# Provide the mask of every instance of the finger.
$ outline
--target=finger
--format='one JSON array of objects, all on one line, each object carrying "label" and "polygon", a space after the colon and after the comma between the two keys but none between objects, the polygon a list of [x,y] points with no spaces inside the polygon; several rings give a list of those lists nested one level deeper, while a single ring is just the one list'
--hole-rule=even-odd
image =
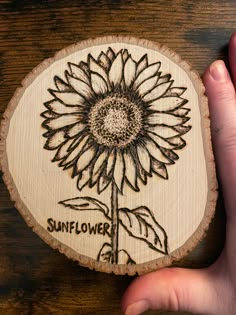
[{"label": "finger", "polygon": [[207,69],[203,77],[207,95],[209,100],[209,105],[211,120],[211,127],[213,144],[218,173],[221,183],[224,196],[224,200],[227,212],[227,216],[233,219],[233,222],[236,222],[236,213],[234,210],[236,202],[236,196],[235,192],[236,182],[236,104],[235,89],[228,72],[223,61],[216,61]]},{"label": "finger", "polygon": [[236,31],[231,37],[229,44],[229,59],[231,71],[232,76],[235,88],[236,86]]},{"label": "finger", "polygon": [[[208,269],[195,270],[176,268],[167,268],[162,270],[155,272],[136,278],[127,290],[122,301],[122,309],[125,315],[138,315],[149,309],[156,310],[186,311],[196,313],[213,315],[218,314],[228,314],[225,309],[225,305],[219,297],[219,292],[216,284]],[[225,290],[226,295],[229,290]],[[225,298],[222,294],[220,298]],[[223,280],[221,284],[223,288]]]}]

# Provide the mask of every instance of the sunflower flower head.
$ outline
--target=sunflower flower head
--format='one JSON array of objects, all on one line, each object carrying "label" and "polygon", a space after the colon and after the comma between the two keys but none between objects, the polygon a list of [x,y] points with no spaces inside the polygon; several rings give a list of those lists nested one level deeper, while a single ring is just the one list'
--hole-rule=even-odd
[{"label": "sunflower flower head", "polygon": [[77,64],[68,63],[68,68],[65,72],[65,78],[54,77],[55,89],[49,89],[52,98],[44,104],[47,109],[42,115],[45,119],[42,125],[47,129],[43,136],[47,138],[44,148],[55,151],[53,161],[57,161],[59,166],[72,171],[72,177],[77,177],[77,186],[80,191],[86,186],[92,187],[96,185],[98,193],[104,191],[111,183],[115,185],[122,194],[125,183],[138,192],[140,183],[147,184],[147,178],[155,174],[168,180],[167,165],[174,164],[178,157],[176,151],[184,147],[186,143],[182,136],[189,131],[191,127],[187,125],[189,109],[183,106],[189,101],[182,97],[186,89],[182,87],[174,87],[174,82],[170,74],[161,74],[161,62],[149,63],[147,53],[138,60],[134,60],[132,56],[126,48],[115,53],[111,47],[105,52],[101,52],[96,60],[90,53],[86,62],[82,61]]}]

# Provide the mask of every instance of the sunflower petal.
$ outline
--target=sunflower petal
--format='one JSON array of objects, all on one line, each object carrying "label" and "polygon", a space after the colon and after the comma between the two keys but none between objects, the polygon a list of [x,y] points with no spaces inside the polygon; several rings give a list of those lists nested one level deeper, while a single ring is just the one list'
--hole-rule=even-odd
[{"label": "sunflower petal", "polygon": [[82,131],[85,127],[86,126],[81,123],[77,123],[79,124],[76,124],[69,129],[66,133],[66,135],[70,138],[72,138]]},{"label": "sunflower petal", "polygon": [[114,150],[110,152],[107,162],[106,171],[106,173],[108,176],[113,169],[114,164],[116,155],[116,153]]},{"label": "sunflower petal", "polygon": [[87,169],[83,171],[81,175],[78,179],[77,182],[77,186],[80,191],[87,185],[89,181],[91,176],[90,171],[90,169]]},{"label": "sunflower petal", "polygon": [[151,101],[156,99],[162,97],[173,83],[173,81],[172,81],[158,85],[155,87],[154,87],[152,91],[151,91],[143,97],[144,99],[144,101]]},{"label": "sunflower petal", "polygon": [[69,75],[67,75],[67,79],[70,84],[76,92],[85,97],[88,96],[86,97],[90,96],[92,91],[91,90],[90,85],[79,79],[77,79]]},{"label": "sunflower petal", "polygon": [[89,68],[87,63],[83,61],[82,60],[79,64],[79,68],[80,68],[84,71],[88,78],[89,76]]},{"label": "sunflower petal", "polygon": [[96,173],[98,174],[93,174],[91,177],[91,186],[93,186],[98,182],[100,175],[101,177],[101,172],[103,171]]},{"label": "sunflower petal", "polygon": [[70,125],[77,123],[80,121],[81,115],[79,114],[68,114],[66,115],[62,115],[58,117],[45,121],[44,124],[45,127],[54,130],[69,126]]},{"label": "sunflower petal", "polygon": [[164,138],[168,138],[176,136],[180,134],[179,132],[172,127],[161,125],[151,125],[149,126],[144,129],[148,132],[153,132],[160,136]]},{"label": "sunflower petal", "polygon": [[78,65],[71,63],[69,63],[70,72],[71,76],[84,82],[88,84],[89,83],[89,79],[87,75],[84,70],[81,69]]},{"label": "sunflower petal", "polygon": [[52,119],[58,117],[58,114],[55,113],[50,110],[46,110],[48,111],[43,111],[45,112],[41,113],[41,116],[47,119]]},{"label": "sunflower petal", "polygon": [[139,61],[137,65],[137,74],[138,76],[140,72],[144,70],[144,69],[148,67],[148,61],[147,54],[145,54]]},{"label": "sunflower petal", "polygon": [[163,163],[170,163],[170,161],[162,152],[158,146],[157,146],[155,142],[151,140],[147,140],[146,143],[146,148],[151,156],[155,158],[157,160]]},{"label": "sunflower petal", "polygon": [[95,163],[93,169],[91,180],[92,180],[92,185],[94,185],[97,181],[101,175],[105,168],[105,164],[104,162],[107,158],[108,152],[104,151],[98,158]]},{"label": "sunflower petal", "polygon": [[57,152],[52,161],[54,161],[52,162],[58,161],[64,158],[69,154],[68,150],[71,145],[72,144],[74,140],[72,139],[70,139],[66,141],[57,151]]},{"label": "sunflower petal", "polygon": [[166,96],[176,97],[180,97],[186,90],[188,88],[178,87],[174,87],[172,88],[171,88],[167,91]]},{"label": "sunflower petal", "polygon": [[191,118],[187,117],[183,117],[175,116],[170,114],[162,113],[152,113],[147,117],[149,125],[154,125],[158,124],[158,125],[175,126],[181,125],[188,121]]},{"label": "sunflower petal", "polygon": [[191,126],[186,126],[178,125],[180,126],[175,126],[173,129],[181,135],[183,135],[188,132],[191,128]]},{"label": "sunflower petal", "polygon": [[147,183],[147,173],[139,164],[138,168],[139,172],[138,170],[138,175],[141,180],[143,183],[144,184],[146,185]]},{"label": "sunflower petal", "polygon": [[90,137],[88,134],[84,134],[86,135],[81,135],[81,136],[74,139],[72,140],[74,140],[70,147],[69,146],[69,150],[67,151],[71,151],[75,149],[79,145],[84,148],[88,141]]},{"label": "sunflower petal", "polygon": [[143,81],[147,80],[147,79],[157,75],[158,71],[160,67],[160,62],[158,62],[153,64],[152,64],[146,68],[142,71],[140,73],[137,77],[134,83],[134,86],[135,88],[139,86]]},{"label": "sunflower petal", "polygon": [[164,97],[153,101],[150,105],[150,109],[158,111],[171,111],[183,106],[184,105],[188,102],[187,100],[177,97]]},{"label": "sunflower petal", "polygon": [[108,152],[107,151],[103,151],[98,157],[95,162],[93,169],[93,176],[101,172],[102,168],[103,165],[108,156]]},{"label": "sunflower petal", "polygon": [[171,76],[170,74],[166,74],[168,75],[160,76],[158,80],[158,85],[165,83],[170,82]]},{"label": "sunflower petal", "polygon": [[127,49],[124,49],[123,53],[122,54],[123,59],[124,63],[126,62],[129,57],[129,54]]},{"label": "sunflower petal", "polygon": [[59,147],[62,143],[66,141],[65,136],[65,132],[63,131],[57,131],[59,132],[55,132],[52,136],[48,138],[44,146],[44,148],[49,150],[53,150]]},{"label": "sunflower petal", "polygon": [[163,147],[167,149],[174,149],[176,147],[174,143],[170,142],[167,141],[163,139],[154,133],[150,133],[150,131],[148,134],[151,138],[159,147]]},{"label": "sunflower petal", "polygon": [[122,194],[123,191],[123,188],[125,172],[125,167],[124,163],[123,154],[119,151],[117,151],[115,164],[114,167],[113,177],[116,185],[119,190]]},{"label": "sunflower petal", "polygon": [[183,148],[186,144],[186,141],[180,137],[178,136],[174,137],[170,138],[169,137],[168,142],[174,145],[175,147],[175,149],[179,149]]},{"label": "sunflower petal", "polygon": [[99,177],[98,184],[97,189],[98,187],[98,192],[99,194],[105,190],[107,188],[111,181],[109,178],[109,177],[103,175]]},{"label": "sunflower petal", "polygon": [[93,91],[97,94],[104,94],[108,91],[108,87],[106,82],[99,74],[95,73],[91,73],[91,83]]},{"label": "sunflower petal", "polygon": [[141,96],[142,94],[142,96],[146,94],[152,90],[155,85],[157,81],[157,77],[155,76],[148,79],[142,83],[137,87],[137,91],[138,91]]},{"label": "sunflower petal", "polygon": [[115,58],[115,54],[111,47],[109,47],[106,54],[110,61],[111,61],[112,63]]},{"label": "sunflower petal", "polygon": [[113,62],[110,69],[109,73],[109,77],[110,83],[114,85],[115,86],[120,84],[122,79],[123,69],[123,63],[121,51],[116,57]]},{"label": "sunflower petal", "polygon": [[190,109],[184,108],[180,108],[176,110],[170,113],[177,116],[185,117],[183,116],[185,116],[189,113]]},{"label": "sunflower petal", "polygon": [[51,91],[51,94],[55,97],[60,101],[69,106],[76,106],[80,105],[81,106],[83,105],[85,100],[82,96],[75,92],[67,92]]},{"label": "sunflower petal", "polygon": [[150,169],[151,165],[150,161],[150,157],[149,153],[145,147],[138,145],[137,148],[137,152],[139,161],[143,169],[148,173],[150,173]]},{"label": "sunflower petal", "polygon": [[128,181],[132,187],[136,190],[138,189],[137,184],[137,171],[136,164],[131,155],[127,153],[126,153],[122,156],[124,157],[125,169],[125,176]]},{"label": "sunflower petal", "polygon": [[127,86],[129,87],[133,81],[135,77],[136,69],[136,63],[132,58],[131,56],[130,56],[125,64],[124,69],[124,77],[126,85]]},{"label": "sunflower petal", "polygon": [[176,153],[175,154],[173,150],[171,150],[163,148],[162,150],[165,156],[169,158],[170,161],[172,161],[172,164],[176,162],[175,161],[179,159],[179,157]]},{"label": "sunflower petal", "polygon": [[109,68],[111,63],[110,60],[107,55],[103,52],[102,51],[98,58],[98,60],[99,64],[103,67],[108,71]]},{"label": "sunflower petal", "polygon": [[89,54],[89,58],[88,61],[91,72],[94,72],[100,75],[100,77],[102,77],[105,81],[106,83],[107,81],[107,74],[103,67],[96,62],[94,58],[90,55]]},{"label": "sunflower petal", "polygon": [[78,156],[80,155],[84,148],[88,140],[88,137],[83,137],[85,138],[80,138],[78,142],[77,141],[76,146],[73,146],[73,150],[72,151],[72,147],[69,147],[67,151],[69,151],[68,155],[66,157],[60,164],[60,166],[65,166],[66,168],[70,167],[73,163],[70,163],[74,161],[75,161]]},{"label": "sunflower petal", "polygon": [[86,151],[82,153],[82,154],[78,159],[76,164],[77,172],[78,173],[82,171],[90,164],[94,157],[96,153],[93,147],[89,147]]},{"label": "sunflower petal", "polygon": [[70,91],[71,89],[71,87],[60,78],[56,76],[55,75],[54,81],[56,88],[57,86],[58,91]]},{"label": "sunflower petal", "polygon": [[160,162],[156,160],[152,160],[152,169],[156,174],[164,179],[168,179],[168,175],[167,170],[165,164]]},{"label": "sunflower petal", "polygon": [[81,112],[81,107],[79,106],[67,106],[63,103],[57,100],[58,99],[53,99],[52,101],[45,103],[45,106],[50,110],[57,114],[62,115],[64,114],[75,113]]}]

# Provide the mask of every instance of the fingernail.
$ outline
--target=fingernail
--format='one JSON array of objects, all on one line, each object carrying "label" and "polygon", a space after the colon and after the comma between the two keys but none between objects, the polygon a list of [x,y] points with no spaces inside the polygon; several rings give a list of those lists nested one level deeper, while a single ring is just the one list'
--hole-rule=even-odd
[{"label": "fingernail", "polygon": [[229,79],[229,74],[227,70],[223,61],[219,60],[212,63],[209,70],[211,75],[215,81],[224,81]]},{"label": "fingernail", "polygon": [[148,301],[144,300],[142,300],[137,302],[136,302],[128,306],[125,312],[125,315],[139,315],[148,310],[149,309],[149,305]]}]

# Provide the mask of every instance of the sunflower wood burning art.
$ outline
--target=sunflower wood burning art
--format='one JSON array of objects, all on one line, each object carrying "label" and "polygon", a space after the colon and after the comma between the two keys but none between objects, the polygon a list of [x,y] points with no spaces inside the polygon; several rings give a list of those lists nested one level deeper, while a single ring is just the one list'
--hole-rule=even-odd
[{"label": "sunflower wood burning art", "polygon": [[166,48],[141,40],[113,37],[84,42],[61,51],[52,59],[46,61],[24,80],[22,89],[17,91],[5,114],[5,120],[2,124],[1,160],[6,183],[17,206],[26,220],[42,238],[52,246],[84,265],[102,271],[132,274],[136,272],[142,273],[166,265],[181,257],[196,244],[203,234],[213,215],[216,198],[216,181],[210,141],[208,111],[200,80],[178,56]]}]

